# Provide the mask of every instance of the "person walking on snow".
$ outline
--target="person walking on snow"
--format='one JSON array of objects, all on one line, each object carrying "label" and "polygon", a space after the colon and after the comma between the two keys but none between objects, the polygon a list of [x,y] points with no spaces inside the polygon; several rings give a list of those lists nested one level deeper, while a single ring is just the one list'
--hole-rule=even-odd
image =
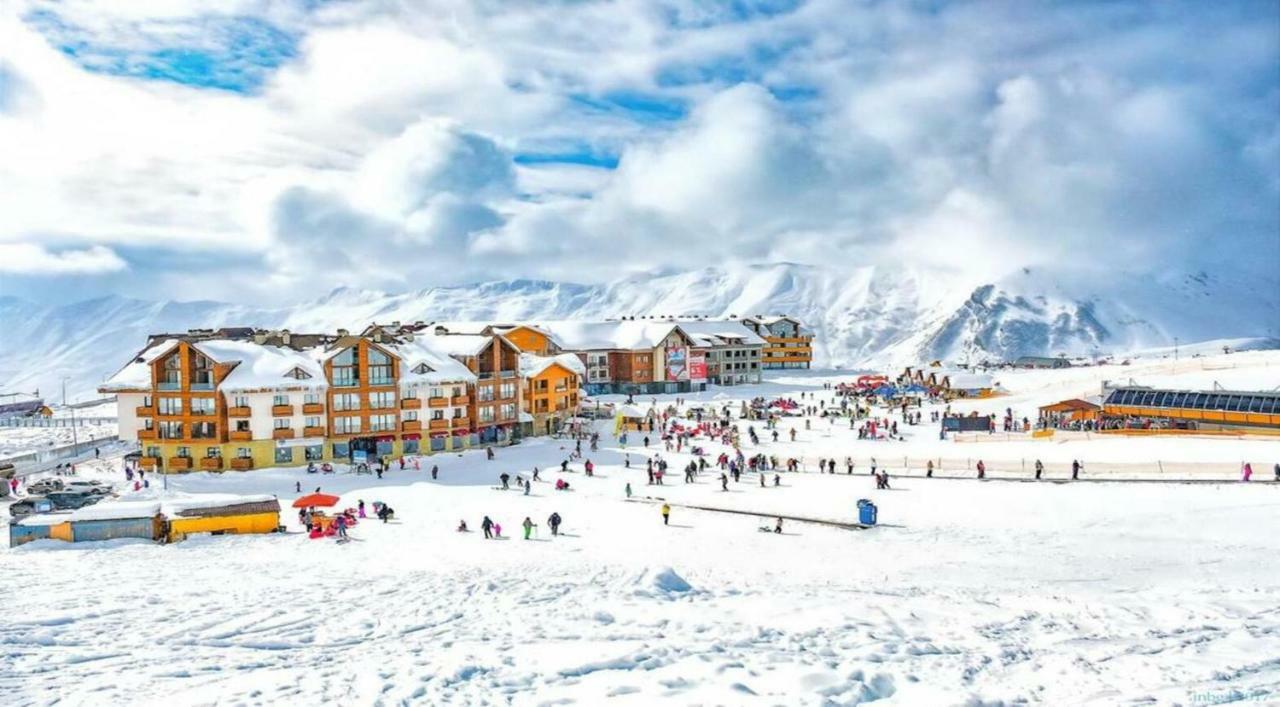
[{"label": "person walking on snow", "polygon": [[1077,460],[1073,460],[1072,465],[1072,479],[1076,481],[1079,477],[1079,473],[1081,468],[1081,463]]},{"label": "person walking on snow", "polygon": [[358,518],[364,519],[367,518],[365,502],[362,499],[358,501],[357,514]]},{"label": "person walking on snow", "polygon": [[492,531],[494,523],[488,516],[485,516],[481,524],[482,530],[486,539],[492,539],[493,535]]},{"label": "person walking on snow", "polygon": [[1043,472],[1044,467],[1042,462],[1039,458],[1035,462],[1035,480],[1041,480]]},{"label": "person walking on snow", "polygon": [[509,490],[509,479],[510,477],[508,473],[505,472],[500,475],[501,488],[504,490]]},{"label": "person walking on snow", "polygon": [[629,499],[632,497],[632,491],[631,486],[628,481],[625,486],[625,490],[626,498]]},{"label": "person walking on snow", "polygon": [[934,465],[932,460],[928,460],[927,464],[926,473],[926,478],[932,478],[934,469]]},{"label": "person walking on snow", "polygon": [[978,474],[977,479],[985,479],[985,466],[984,461],[980,460],[977,464],[977,470]]},{"label": "person walking on snow", "polygon": [[534,525],[530,518],[526,517],[523,522],[522,525],[524,532],[524,538],[526,541],[531,539],[531,535]]},{"label": "person walking on snow", "polygon": [[551,530],[551,534],[554,536],[558,536],[558,530],[562,523],[561,517],[557,512],[553,512],[548,518],[548,524]]},{"label": "person walking on snow", "polygon": [[663,518],[664,526],[669,524],[669,517],[671,512],[671,508],[668,503],[664,503],[661,508],[661,514]]},{"label": "person walking on snow", "polygon": [[1249,482],[1253,473],[1251,465],[1249,462],[1245,462],[1242,468],[1242,482]]},{"label": "person walking on snow", "polygon": [[432,480],[436,480],[438,477],[438,465],[433,465],[431,469],[431,476]]},{"label": "person walking on snow", "polygon": [[722,487],[722,491],[728,492],[728,476],[722,473],[721,478]]}]

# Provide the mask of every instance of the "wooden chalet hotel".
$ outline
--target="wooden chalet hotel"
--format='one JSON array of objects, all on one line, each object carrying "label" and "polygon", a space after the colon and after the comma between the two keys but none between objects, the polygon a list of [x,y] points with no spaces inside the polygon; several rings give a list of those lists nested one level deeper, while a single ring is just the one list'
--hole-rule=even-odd
[{"label": "wooden chalet hotel", "polygon": [[[120,439],[136,439],[142,448],[144,467],[169,471],[247,469],[387,455],[422,454],[504,443],[517,436],[553,433],[578,410],[583,394],[684,392],[703,389],[707,383],[730,385],[759,382],[771,352],[785,346],[787,364],[807,366],[808,336],[796,321],[783,342],[772,343],[745,321],[628,319],[603,322],[373,324],[360,333],[302,334],[281,330],[230,328],[152,335],[141,351],[98,390],[118,397]],[[807,337],[802,350],[790,339]]]}]

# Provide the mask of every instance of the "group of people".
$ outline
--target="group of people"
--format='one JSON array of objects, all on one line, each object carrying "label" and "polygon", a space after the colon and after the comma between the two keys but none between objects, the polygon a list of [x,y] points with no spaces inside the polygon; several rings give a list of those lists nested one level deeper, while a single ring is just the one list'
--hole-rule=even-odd
[{"label": "group of people", "polygon": [[[485,514],[480,525],[485,539],[502,539],[502,525]],[[547,524],[552,536],[558,536],[562,522],[562,518],[558,512],[552,512],[547,519]],[[524,539],[529,541],[537,526],[527,515],[521,523]],[[464,518],[458,523],[457,532],[471,532]]]}]

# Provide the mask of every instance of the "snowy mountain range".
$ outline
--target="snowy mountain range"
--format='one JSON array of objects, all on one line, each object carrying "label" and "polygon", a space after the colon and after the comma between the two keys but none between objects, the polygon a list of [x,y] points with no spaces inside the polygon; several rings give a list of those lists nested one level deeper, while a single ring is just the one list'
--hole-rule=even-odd
[{"label": "snowy mountain range", "polygon": [[149,333],[234,325],[289,328],[294,331],[358,329],[372,321],[589,319],[625,316],[737,315],[788,312],[814,328],[816,365],[834,367],[882,367],[926,360],[1005,359],[1022,355],[1107,353],[1222,338],[1280,336],[1280,288],[1273,283],[1243,288],[1209,273],[1107,273],[1105,277],[1071,276],[1028,269],[992,283],[968,283],[963,276],[879,266],[821,267],[786,264],[716,267],[588,285],[532,280],[497,281],[395,294],[342,287],[317,300],[275,309],[210,301],[160,302],[109,296],[55,307],[10,297],[0,299],[0,392],[39,391],[56,400],[62,377],[68,376],[68,397],[89,397],[98,383],[125,363],[144,343]]}]

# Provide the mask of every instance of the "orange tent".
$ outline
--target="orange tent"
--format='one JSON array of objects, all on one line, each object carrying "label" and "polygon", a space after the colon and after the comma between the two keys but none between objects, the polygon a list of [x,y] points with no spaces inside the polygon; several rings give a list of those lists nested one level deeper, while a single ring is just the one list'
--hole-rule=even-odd
[{"label": "orange tent", "polygon": [[337,505],[341,499],[337,496],[328,494],[314,493],[299,498],[294,501],[292,505],[294,508],[317,507],[332,507]]}]

